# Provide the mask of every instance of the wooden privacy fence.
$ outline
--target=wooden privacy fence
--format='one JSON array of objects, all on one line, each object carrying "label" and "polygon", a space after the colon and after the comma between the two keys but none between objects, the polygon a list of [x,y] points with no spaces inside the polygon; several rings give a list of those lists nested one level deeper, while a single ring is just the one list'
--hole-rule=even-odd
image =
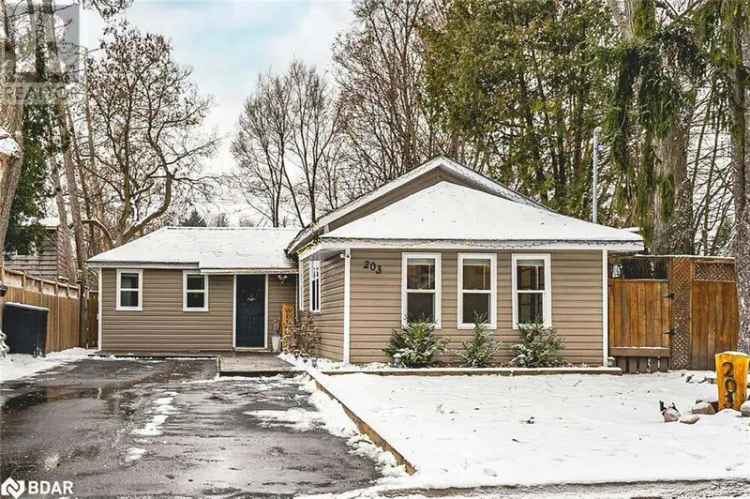
[{"label": "wooden privacy fence", "polygon": [[5,303],[17,303],[47,308],[48,312],[47,335],[45,353],[55,352],[74,347],[82,346],[79,331],[79,288],[69,284],[31,277],[22,272],[4,269],[0,279],[8,288],[5,298]]},{"label": "wooden privacy fence", "polygon": [[689,369],[713,369],[715,353],[736,349],[738,329],[738,311],[733,259],[683,256],[661,257],[636,257],[614,258],[610,260],[609,303],[609,339],[610,355],[625,372],[651,372],[670,368]]}]

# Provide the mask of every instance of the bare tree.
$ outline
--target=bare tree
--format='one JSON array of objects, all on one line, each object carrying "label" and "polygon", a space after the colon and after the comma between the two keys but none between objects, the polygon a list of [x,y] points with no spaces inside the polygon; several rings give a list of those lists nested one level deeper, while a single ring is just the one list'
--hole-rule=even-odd
[{"label": "bare tree", "polygon": [[96,226],[104,236],[105,247],[117,246],[143,234],[158,224],[179,196],[211,195],[214,178],[202,174],[202,160],[213,154],[218,140],[212,135],[207,136],[200,131],[210,106],[210,99],[200,96],[191,79],[191,70],[180,66],[172,60],[172,47],[162,36],[143,33],[123,22],[105,29],[101,56],[87,59],[88,91],[87,133],[93,144],[93,157],[86,157],[86,149],[81,150],[88,174],[95,179],[101,191],[89,194],[102,197],[106,210],[86,222]]},{"label": "bare tree", "polygon": [[[246,101],[239,119],[237,134],[232,143],[232,154],[237,162],[238,170],[233,177],[249,206],[270,222],[273,227],[281,226],[284,205],[289,193],[294,197],[294,189],[285,190],[285,186],[290,185],[287,169],[287,154],[292,138],[291,126],[289,121],[290,111],[288,85],[279,77],[273,76],[270,72],[259,76],[255,91]],[[297,209],[301,221],[301,211]]]},{"label": "bare tree", "polygon": [[337,78],[347,138],[347,151],[351,168],[347,174],[359,177],[350,187],[356,190],[368,190],[404,173],[441,152],[447,151],[456,155],[457,150],[450,150],[449,139],[442,135],[425,99],[423,46],[418,27],[437,11],[433,4],[425,0],[397,0],[390,2],[379,0],[356,0],[354,8],[356,28],[338,37],[334,45],[334,60],[337,66]]},{"label": "bare tree", "polygon": [[284,77],[287,81],[291,96],[290,108],[292,128],[291,150],[294,154],[295,163],[302,174],[304,185],[304,193],[309,211],[309,221],[314,223],[318,217],[319,194],[324,194],[326,208],[332,209],[338,206],[338,178],[335,174],[340,158],[342,139],[342,120],[339,106],[334,92],[324,75],[320,74],[315,68],[306,66],[301,61],[293,61]]}]

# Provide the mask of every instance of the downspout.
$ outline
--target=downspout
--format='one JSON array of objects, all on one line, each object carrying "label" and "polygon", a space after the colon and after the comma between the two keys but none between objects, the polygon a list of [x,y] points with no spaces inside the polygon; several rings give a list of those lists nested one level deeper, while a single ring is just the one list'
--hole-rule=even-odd
[{"label": "downspout", "polygon": [[347,365],[350,361],[351,340],[350,337],[350,317],[351,295],[351,248],[346,248],[344,254],[344,306],[343,329],[343,362]]}]

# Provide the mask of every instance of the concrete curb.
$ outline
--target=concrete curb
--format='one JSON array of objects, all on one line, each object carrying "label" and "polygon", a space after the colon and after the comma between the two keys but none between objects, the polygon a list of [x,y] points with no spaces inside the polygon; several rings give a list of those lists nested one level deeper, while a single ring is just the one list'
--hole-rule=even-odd
[{"label": "concrete curb", "polygon": [[602,367],[584,368],[577,367],[567,368],[561,368],[430,368],[410,369],[406,368],[400,369],[341,369],[320,371],[326,375],[368,374],[382,376],[466,376],[489,375],[511,376],[536,375],[584,374],[595,375],[622,375],[622,370],[618,368],[606,368]]},{"label": "concrete curb", "polygon": [[391,454],[399,465],[403,465],[406,471],[409,475],[413,475],[417,470],[415,466],[400,452],[367,422],[359,416],[329,389],[316,371],[308,370],[306,372],[315,383],[316,387],[332,399],[339,403],[348,417],[352,420],[360,431],[368,436],[373,443],[382,449]]}]

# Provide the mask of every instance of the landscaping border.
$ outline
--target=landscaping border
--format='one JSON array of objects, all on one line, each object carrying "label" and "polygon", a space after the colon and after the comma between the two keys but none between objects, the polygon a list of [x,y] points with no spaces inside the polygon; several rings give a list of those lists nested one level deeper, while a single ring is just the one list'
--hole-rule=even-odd
[{"label": "landscaping border", "polygon": [[339,375],[362,374],[385,376],[466,376],[489,375],[511,376],[534,375],[586,374],[595,375],[622,375],[622,370],[618,367],[561,367],[557,368],[421,368],[417,369],[401,368],[375,369],[346,369],[320,370],[323,375]]},{"label": "landscaping border", "polygon": [[359,416],[331,391],[319,377],[316,371],[310,369],[305,372],[315,382],[316,388],[320,390],[333,400],[339,403],[342,407],[345,413],[361,432],[368,436],[373,443],[385,451],[390,453],[399,465],[403,465],[406,471],[410,475],[416,474],[417,469],[411,462],[368,423]]}]

